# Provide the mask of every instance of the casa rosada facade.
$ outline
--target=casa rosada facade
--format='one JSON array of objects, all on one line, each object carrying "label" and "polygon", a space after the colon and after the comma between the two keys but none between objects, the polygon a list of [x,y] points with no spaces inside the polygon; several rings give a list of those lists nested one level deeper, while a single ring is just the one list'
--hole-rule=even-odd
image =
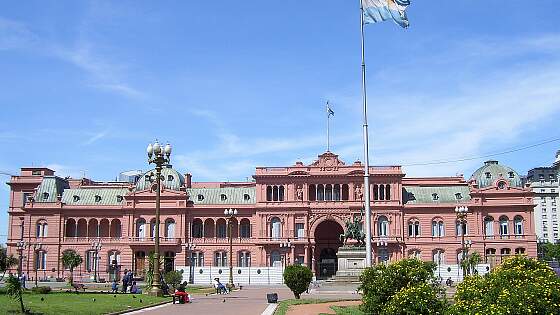
[{"label": "casa rosada facade", "polygon": [[[180,266],[229,266],[229,239],[227,224],[231,221],[234,267],[280,266],[296,263],[308,265],[318,277],[328,277],[336,272],[336,255],[346,221],[362,215],[364,204],[363,165],[358,161],[348,165],[331,152],[326,152],[309,166],[300,162],[288,167],[257,167],[252,182],[193,182],[190,174],[182,175],[170,166],[162,170],[160,237],[160,252],[167,270]],[[467,180],[462,176],[446,177],[406,178],[400,166],[370,167],[372,223],[372,249],[375,262],[393,261],[412,256],[444,265],[456,264],[461,255],[463,230],[469,252],[478,251],[484,262],[493,266],[506,256],[518,253],[536,257],[536,240],[533,218],[533,194],[515,171],[494,161],[488,161]],[[75,277],[89,278],[97,270],[99,278],[112,279],[129,268],[140,278],[148,267],[147,257],[154,247],[155,207],[155,186],[143,175],[135,183],[97,182],[85,178],[79,179],[57,177],[50,168],[21,168],[21,174],[10,179],[9,234],[7,244],[9,253],[21,258],[21,268],[32,278],[64,278],[68,273],[59,259],[65,249],[75,249],[85,260],[75,271]],[[459,224],[455,211],[456,206],[468,206],[466,225]],[[237,208],[237,215],[229,222],[223,210]]]}]

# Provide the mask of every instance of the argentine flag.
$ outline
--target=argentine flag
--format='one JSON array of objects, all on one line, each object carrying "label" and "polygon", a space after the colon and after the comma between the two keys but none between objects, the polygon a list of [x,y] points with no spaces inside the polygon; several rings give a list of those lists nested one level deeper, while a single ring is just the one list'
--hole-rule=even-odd
[{"label": "argentine flag", "polygon": [[362,0],[364,19],[365,24],[375,23],[388,20],[392,20],[403,28],[407,28],[409,24],[405,11],[408,5],[410,5],[410,0]]}]

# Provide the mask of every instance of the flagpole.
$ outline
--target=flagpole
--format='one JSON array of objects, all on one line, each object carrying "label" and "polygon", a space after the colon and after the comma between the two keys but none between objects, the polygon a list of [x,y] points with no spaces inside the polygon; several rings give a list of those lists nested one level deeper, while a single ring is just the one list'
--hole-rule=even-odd
[{"label": "flagpole", "polygon": [[329,103],[328,100],[326,104],[327,120],[327,151],[330,152],[330,136],[329,132],[330,128],[330,114],[329,107]]},{"label": "flagpole", "polygon": [[365,227],[366,261],[366,267],[372,267],[372,249],[371,226],[370,190],[369,183],[369,153],[368,134],[367,111],[366,75],[365,52],[364,21],[364,9],[362,0],[360,0],[361,22],[361,56],[362,64],[361,62],[362,76],[362,91],[363,113],[363,130],[364,152],[364,189],[363,189],[365,201]]}]

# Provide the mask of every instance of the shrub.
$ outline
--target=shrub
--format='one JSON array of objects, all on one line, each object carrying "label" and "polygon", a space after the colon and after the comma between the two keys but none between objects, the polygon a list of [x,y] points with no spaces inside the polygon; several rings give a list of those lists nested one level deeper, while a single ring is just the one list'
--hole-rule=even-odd
[{"label": "shrub", "polygon": [[551,268],[542,262],[522,256],[515,256],[508,259],[490,273],[483,277],[479,276],[468,277],[458,285],[455,297],[455,304],[451,307],[450,314],[457,314],[560,314],[560,280]]},{"label": "shrub", "polygon": [[36,287],[34,287],[30,290],[34,293],[41,294],[47,294],[51,292],[52,290],[52,288],[48,286],[40,286]]},{"label": "shrub", "polygon": [[402,289],[408,287],[426,283],[431,284],[435,283],[434,271],[436,266],[434,262],[424,262],[417,259],[403,259],[388,266],[381,264],[365,269],[360,278],[362,284],[359,288],[363,291],[362,302],[362,309],[365,313],[372,314],[381,314],[385,306],[394,295]]},{"label": "shrub", "polygon": [[166,273],[165,272],[164,278],[165,282],[175,290],[181,283],[183,278],[183,272],[182,270],[180,271],[170,271]]},{"label": "shrub", "polygon": [[438,290],[434,288],[431,284],[424,283],[402,289],[396,294],[395,294],[385,306],[382,313],[388,315],[429,314],[444,314],[447,307],[447,302],[438,296]]},{"label": "shrub", "polygon": [[300,299],[300,295],[307,290],[312,280],[313,276],[312,272],[307,266],[297,265],[292,265],[286,267],[283,275],[285,284],[288,286],[293,293],[296,299]]}]

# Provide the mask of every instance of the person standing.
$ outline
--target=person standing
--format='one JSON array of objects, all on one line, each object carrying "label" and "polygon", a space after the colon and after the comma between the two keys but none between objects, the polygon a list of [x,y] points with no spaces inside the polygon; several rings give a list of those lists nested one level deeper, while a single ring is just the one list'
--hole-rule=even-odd
[{"label": "person standing", "polygon": [[126,269],[125,268],[124,273],[122,280],[123,285],[122,292],[125,293],[126,293],[128,285],[128,270]]}]

